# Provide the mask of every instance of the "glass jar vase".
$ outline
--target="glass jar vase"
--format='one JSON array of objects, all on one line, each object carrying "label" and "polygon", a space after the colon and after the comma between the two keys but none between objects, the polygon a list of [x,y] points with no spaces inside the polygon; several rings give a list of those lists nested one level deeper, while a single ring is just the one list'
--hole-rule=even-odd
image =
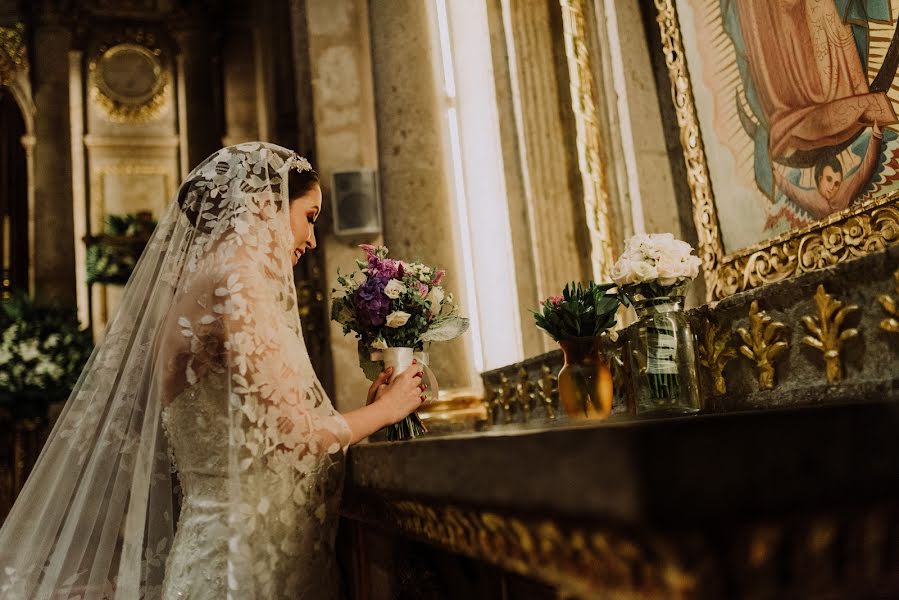
[{"label": "glass jar vase", "polygon": [[685,313],[683,296],[663,296],[638,300],[633,303],[638,319],[630,328],[626,346],[633,386],[634,404],[637,415],[696,413],[700,407],[695,351],[694,337]]},{"label": "glass jar vase", "polygon": [[588,337],[559,341],[564,357],[565,362],[558,376],[558,387],[560,404],[570,419],[605,419],[611,413],[613,397],[612,375],[609,365],[602,356],[599,337]]}]

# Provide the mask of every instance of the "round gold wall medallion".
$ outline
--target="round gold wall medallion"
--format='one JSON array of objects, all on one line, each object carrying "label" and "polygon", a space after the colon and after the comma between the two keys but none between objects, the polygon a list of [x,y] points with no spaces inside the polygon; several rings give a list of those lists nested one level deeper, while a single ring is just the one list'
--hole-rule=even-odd
[{"label": "round gold wall medallion", "polygon": [[91,92],[92,98],[113,122],[144,122],[154,120],[165,106],[167,98],[168,74],[161,63],[158,50],[154,51],[138,44],[124,43],[108,48],[90,62]]}]

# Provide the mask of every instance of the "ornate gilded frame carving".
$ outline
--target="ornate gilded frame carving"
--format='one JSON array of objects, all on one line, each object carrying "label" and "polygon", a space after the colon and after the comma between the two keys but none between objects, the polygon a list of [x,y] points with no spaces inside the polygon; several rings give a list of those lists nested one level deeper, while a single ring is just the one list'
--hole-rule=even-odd
[{"label": "ornate gilded frame carving", "polygon": [[698,254],[702,258],[709,301],[820,269],[894,245],[899,244],[899,192],[866,201],[813,224],[731,253],[724,252],[717,211],[690,78],[686,62],[680,26],[674,0],[655,0],[663,50],[671,84],[671,91],[677,118],[699,242]]},{"label": "ornate gilded frame carving", "polygon": [[592,262],[595,274],[602,278],[608,278],[613,262],[614,236],[610,213],[610,197],[605,173],[601,129],[596,104],[597,94],[586,20],[587,6],[585,0],[561,0],[562,21],[571,92],[571,99],[577,135],[578,162],[583,184],[584,202],[592,249]]},{"label": "ornate gilded frame carving", "polygon": [[10,85],[14,80],[19,72],[28,71],[29,65],[26,48],[24,40],[25,28],[21,22],[14,27],[0,27],[0,85]]}]

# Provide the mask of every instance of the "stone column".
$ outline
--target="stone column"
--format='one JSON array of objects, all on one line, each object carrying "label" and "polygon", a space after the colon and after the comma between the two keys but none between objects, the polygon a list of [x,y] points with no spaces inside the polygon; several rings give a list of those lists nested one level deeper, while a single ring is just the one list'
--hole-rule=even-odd
[{"label": "stone column", "polygon": [[[421,260],[448,270],[446,287],[464,299],[464,275],[455,222],[454,201],[450,191],[448,148],[444,131],[445,118],[439,96],[435,58],[439,46],[432,4],[418,0],[397,0],[389,2],[371,2],[369,7],[379,164],[385,241],[394,256]],[[464,336],[456,341],[436,345],[433,360],[434,370],[444,388],[467,388],[473,385],[474,377],[469,336]]]},{"label": "stone column", "polygon": [[578,169],[575,124],[571,108],[568,73],[559,3],[524,0],[503,0],[503,8],[509,28],[505,33],[513,80],[518,88],[513,91],[519,129],[520,156],[528,207],[532,247],[537,276],[537,291],[540,298],[559,292],[567,281],[588,279],[592,276],[591,241],[586,222],[581,175]]},{"label": "stone column", "polygon": [[[350,271],[361,254],[357,246],[359,242],[380,243],[376,237],[355,240],[341,240],[331,234],[331,175],[335,170],[357,168],[375,168],[377,164],[377,148],[368,26],[367,0],[290,0],[294,22],[293,32],[295,77],[299,130],[297,150],[309,156],[322,178],[324,210],[317,226],[318,250],[301,261],[300,270],[308,259],[320,260],[324,288],[327,292],[334,286],[338,269],[344,272]],[[325,325],[330,327],[328,334],[318,336],[329,348],[332,364],[336,366],[332,399],[339,410],[346,411],[363,406],[369,384],[361,369],[354,367],[358,363],[357,340],[352,336],[344,336],[340,325],[326,318]],[[301,285],[316,283],[306,279]]]},{"label": "stone column", "polygon": [[217,67],[219,62],[218,41],[213,34],[197,29],[185,29],[174,33],[180,50],[177,59],[179,90],[179,126],[182,142],[182,165],[186,164],[188,172],[211,154],[221,147],[223,137],[222,100],[222,87]]},{"label": "stone column", "polygon": [[34,34],[34,56],[33,75],[35,97],[34,176],[34,257],[34,293],[37,301],[49,301],[74,306],[76,302],[75,269],[84,265],[76,265],[73,256],[72,175],[71,171],[69,85],[69,52],[73,36],[69,29],[55,23],[45,22],[37,25]]}]

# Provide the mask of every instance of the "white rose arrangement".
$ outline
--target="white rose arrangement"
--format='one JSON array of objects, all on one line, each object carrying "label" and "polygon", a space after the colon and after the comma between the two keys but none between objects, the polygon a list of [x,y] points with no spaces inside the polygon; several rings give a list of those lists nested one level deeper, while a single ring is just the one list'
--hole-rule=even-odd
[{"label": "white rose arrangement", "polygon": [[15,404],[21,406],[23,402],[45,402],[65,400],[71,391],[91,350],[91,337],[89,332],[80,330],[73,311],[57,308],[37,307],[25,295],[18,295],[0,304],[0,404]]},{"label": "white rose arrangement", "polygon": [[701,260],[692,254],[693,248],[685,242],[676,239],[669,232],[659,234],[639,234],[627,239],[623,253],[613,267],[611,274],[613,281],[623,290],[647,297],[655,297],[668,295],[686,284],[698,275]]}]

